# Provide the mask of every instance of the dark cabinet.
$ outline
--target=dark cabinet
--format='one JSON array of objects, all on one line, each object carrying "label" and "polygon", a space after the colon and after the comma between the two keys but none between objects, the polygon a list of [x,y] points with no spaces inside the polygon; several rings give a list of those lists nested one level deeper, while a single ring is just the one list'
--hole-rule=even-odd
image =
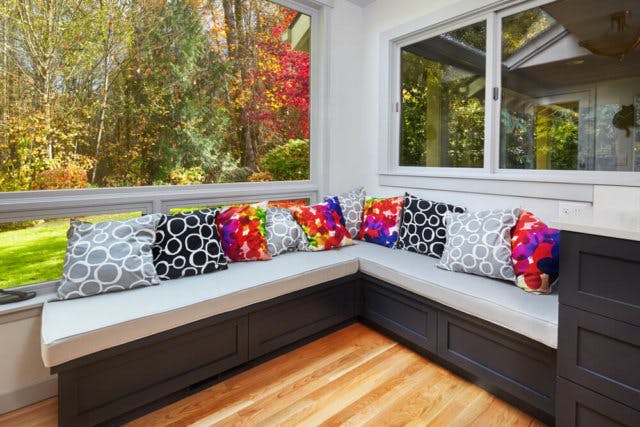
[{"label": "dark cabinet", "polygon": [[640,425],[640,280],[640,242],[564,231],[561,236],[561,254],[558,365],[557,420],[559,426],[626,425]]}]

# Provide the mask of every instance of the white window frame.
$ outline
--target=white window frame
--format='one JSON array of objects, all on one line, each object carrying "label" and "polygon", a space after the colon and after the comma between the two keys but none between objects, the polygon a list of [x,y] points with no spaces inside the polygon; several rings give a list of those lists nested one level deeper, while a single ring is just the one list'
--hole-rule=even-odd
[{"label": "white window frame", "polygon": [[[329,136],[327,119],[328,115],[328,39],[329,35],[328,24],[334,0],[269,0],[311,16],[310,131],[310,176],[308,180],[252,183],[247,182],[216,184],[127,187],[89,189],[0,192],[0,223],[31,220],[86,216],[97,214],[140,211],[144,213],[169,213],[170,209],[177,207],[216,205],[228,203],[309,198],[313,204],[326,192],[328,175],[325,171],[329,162],[324,160],[328,153]],[[37,284],[25,284],[19,288],[35,290],[39,293],[52,292],[58,281],[51,281]]]},{"label": "white window frame", "polygon": [[[474,9],[469,10],[469,1],[460,1],[444,9],[389,30],[381,35],[380,44],[379,163],[379,181],[381,185],[404,187],[424,188],[518,196],[526,195],[533,197],[591,202],[593,198],[593,184],[610,185],[640,186],[640,172],[527,170],[505,169],[499,168],[501,89],[497,100],[493,100],[493,88],[501,88],[501,23],[503,17],[546,4],[556,0],[504,0],[492,1],[478,1]],[[400,140],[400,54],[403,47],[483,20],[487,21],[487,31],[485,98],[485,149],[483,168],[417,167],[399,166]]]}]

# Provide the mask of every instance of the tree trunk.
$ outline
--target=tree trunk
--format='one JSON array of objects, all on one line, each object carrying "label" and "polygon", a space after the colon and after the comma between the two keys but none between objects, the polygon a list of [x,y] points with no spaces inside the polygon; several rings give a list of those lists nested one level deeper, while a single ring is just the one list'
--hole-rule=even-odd
[{"label": "tree trunk", "polygon": [[109,22],[109,26],[105,42],[104,65],[103,73],[104,71],[103,84],[103,95],[102,99],[100,117],[98,133],[96,141],[95,156],[95,164],[92,173],[91,183],[95,185],[95,183],[98,166],[101,142],[104,130],[104,126],[106,113],[109,90],[109,66],[111,34],[112,32],[111,23]]}]

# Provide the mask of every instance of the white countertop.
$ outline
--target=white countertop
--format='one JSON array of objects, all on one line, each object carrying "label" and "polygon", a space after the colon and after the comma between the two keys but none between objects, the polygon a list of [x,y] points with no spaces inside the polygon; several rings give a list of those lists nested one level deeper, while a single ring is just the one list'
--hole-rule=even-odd
[{"label": "white countertop", "polygon": [[640,211],[617,211],[601,209],[594,209],[594,210],[582,216],[557,218],[549,222],[550,226],[563,230],[596,235],[631,240],[640,241]]}]

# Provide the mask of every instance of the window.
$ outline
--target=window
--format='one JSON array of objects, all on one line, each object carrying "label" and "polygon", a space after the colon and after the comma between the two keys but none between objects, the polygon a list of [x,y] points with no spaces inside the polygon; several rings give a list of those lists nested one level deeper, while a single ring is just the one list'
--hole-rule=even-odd
[{"label": "window", "polygon": [[[210,206],[248,200],[317,199],[321,189],[322,147],[313,141],[323,141],[322,110],[325,95],[322,90],[327,74],[322,40],[327,34],[323,2],[283,0],[287,7],[267,0],[228,0],[132,2],[104,1],[39,2],[12,0],[0,6],[0,251],[0,287],[15,286],[59,278],[68,218],[90,216],[92,220],[109,219],[101,214],[123,212],[168,212],[179,206]],[[17,250],[44,253],[37,264],[9,276],[4,273],[18,267]]]},{"label": "window", "polygon": [[640,31],[640,7],[636,2],[614,1],[586,7],[583,0],[541,1],[525,2],[515,1],[498,10],[465,11],[459,19],[454,14],[460,7],[441,13],[439,20],[427,16],[425,28],[416,32],[415,23],[389,31],[385,36],[389,41],[389,92],[382,99],[391,108],[380,117],[388,130],[387,157],[382,159],[382,175],[421,175],[451,177],[640,185],[640,175],[618,172],[640,172],[640,47],[637,42]]},{"label": "window", "polygon": [[403,47],[401,51],[401,91],[400,166],[466,167],[483,167],[484,123],[486,22],[481,22]]},{"label": "window", "polygon": [[18,0],[4,3],[2,10],[2,45],[0,109],[0,191],[199,184],[253,181],[309,180],[311,16],[266,0],[230,0],[131,2],[111,0],[95,1],[37,2]]}]

